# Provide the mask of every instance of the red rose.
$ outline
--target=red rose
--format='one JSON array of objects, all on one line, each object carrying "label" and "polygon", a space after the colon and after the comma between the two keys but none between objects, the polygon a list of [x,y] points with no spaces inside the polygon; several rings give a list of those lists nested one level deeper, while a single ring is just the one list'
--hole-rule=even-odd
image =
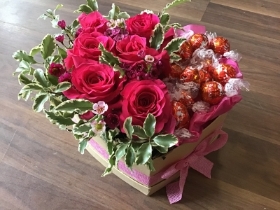
[{"label": "red rose", "polygon": [[146,39],[137,35],[131,35],[133,36],[129,36],[121,40],[116,43],[116,47],[117,53],[122,62],[127,60],[132,61],[137,61],[140,59],[141,59],[138,54],[140,50],[141,51],[145,51],[146,47]]},{"label": "red rose", "polygon": [[64,92],[65,96],[70,99],[86,99],[90,101],[95,103],[99,101],[103,101],[108,104],[112,104],[117,101],[120,93],[123,88],[123,84],[125,80],[124,78],[119,78],[119,72],[114,72],[112,68],[104,64],[101,64],[93,62],[91,63],[85,63],[80,65],[72,71],[72,76],[71,80],[72,84],[72,88],[71,88]]},{"label": "red rose", "polygon": [[136,52],[136,53],[141,50],[145,50],[146,46],[146,39],[137,35],[133,35],[131,36],[125,37],[125,38],[121,40],[116,43],[116,51],[117,49],[118,53],[123,54],[127,53]]},{"label": "red rose", "polygon": [[151,14],[143,13],[130,18],[125,21],[128,32],[132,35],[135,34],[139,36],[144,37],[149,41],[150,38],[154,29],[155,25],[159,23],[160,21],[158,16],[153,14]]},{"label": "red rose", "polygon": [[88,14],[82,13],[78,18],[78,20],[83,30],[83,31],[90,32],[98,32],[103,33],[105,32],[107,28],[107,24],[108,20],[101,15],[98,11],[95,11]]},{"label": "red rose", "polygon": [[132,124],[142,126],[145,119],[149,113],[153,114],[156,119],[156,133],[159,133],[160,131],[173,132],[175,127],[175,123],[170,123],[175,121],[172,115],[170,97],[166,85],[160,80],[135,80],[130,82],[126,85],[121,93],[123,99],[122,108],[122,112],[120,116],[120,123],[121,128],[126,118],[132,116]]},{"label": "red rose", "polygon": [[111,38],[103,35],[103,34],[96,32],[90,33],[82,32],[76,39],[74,42],[74,46],[73,49],[68,50],[66,59],[64,61],[66,66],[68,70],[72,68],[73,66],[77,67],[80,64],[79,59],[83,64],[86,60],[84,59],[87,59],[94,60],[98,61],[101,54],[101,52],[98,47],[101,42],[105,48],[109,51],[113,52],[115,41]]}]

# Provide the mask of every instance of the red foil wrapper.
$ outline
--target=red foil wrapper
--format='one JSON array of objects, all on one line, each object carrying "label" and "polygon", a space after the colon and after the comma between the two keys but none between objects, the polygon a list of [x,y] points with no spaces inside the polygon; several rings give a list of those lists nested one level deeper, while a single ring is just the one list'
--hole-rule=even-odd
[{"label": "red foil wrapper", "polygon": [[203,83],[213,80],[212,79],[212,78],[211,74],[207,71],[208,69],[207,67],[207,70],[202,69],[202,70],[199,71],[199,77],[201,86]]},{"label": "red foil wrapper", "polygon": [[217,68],[215,68],[212,74],[214,79],[219,82],[223,85],[225,85],[228,81],[231,78],[235,78],[237,73],[235,69],[230,65],[229,64],[225,64],[221,63],[222,64],[219,64]]},{"label": "red foil wrapper", "polygon": [[170,76],[174,78],[180,78],[180,76],[184,70],[181,66],[176,64],[172,64],[171,67],[171,69]]},{"label": "red foil wrapper", "polygon": [[181,91],[181,95],[180,93],[181,96],[179,100],[179,102],[180,102],[184,105],[189,109],[191,109],[193,104],[194,104],[195,101],[194,100],[190,94],[186,91]]},{"label": "red foil wrapper", "polygon": [[180,57],[184,60],[189,60],[192,56],[194,50],[193,49],[191,45],[188,41],[185,41],[181,46],[179,52]]},{"label": "red foil wrapper", "polygon": [[222,55],[226,52],[230,51],[230,44],[228,40],[223,37],[219,36],[215,37],[210,43],[210,47],[215,53],[222,54]]},{"label": "red foil wrapper", "polygon": [[177,128],[188,128],[190,120],[190,117],[186,106],[180,102],[176,101],[173,101],[172,104],[172,111],[173,115],[175,118],[178,124],[177,123]]},{"label": "red foil wrapper", "polygon": [[223,98],[224,96],[223,85],[218,82],[214,81],[210,81],[203,84],[201,89],[202,93],[202,97],[203,101],[207,102],[212,105],[218,104]]},{"label": "red foil wrapper", "polygon": [[189,67],[185,67],[187,68],[184,70],[180,76],[180,81],[185,83],[186,82],[191,82],[200,83],[199,75],[199,71],[197,69],[193,69]]},{"label": "red foil wrapper", "polygon": [[209,46],[209,44],[207,36],[203,34],[195,34],[191,36],[189,40],[189,42],[193,49],[195,50],[201,47],[203,47],[208,48]]}]

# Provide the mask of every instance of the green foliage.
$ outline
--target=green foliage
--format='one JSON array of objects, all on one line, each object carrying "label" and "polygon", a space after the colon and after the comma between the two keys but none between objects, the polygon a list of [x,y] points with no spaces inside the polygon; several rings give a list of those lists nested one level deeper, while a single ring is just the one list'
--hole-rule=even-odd
[{"label": "green foliage", "polygon": [[134,126],[133,127],[133,131],[134,129],[133,135],[136,136],[141,139],[148,139],[148,137],[145,132],[143,128],[140,126],[136,126],[138,125]]},{"label": "green foliage", "polygon": [[159,152],[163,154],[166,154],[168,151],[168,147],[156,146],[152,147],[154,148]]},{"label": "green foliage", "polygon": [[116,161],[120,160],[126,153],[126,150],[129,145],[130,144],[122,143],[118,145],[118,149],[116,151],[116,155],[115,153],[116,159]]},{"label": "green foliage", "polygon": [[49,34],[48,34],[43,38],[41,52],[43,59],[45,59],[52,55],[55,49],[55,47],[54,38]]},{"label": "green foliage", "polygon": [[170,56],[170,59],[172,63],[175,62],[177,62],[181,60],[181,59],[180,55],[174,54],[176,53],[172,53],[168,56]]},{"label": "green foliage", "polygon": [[71,87],[71,83],[67,82],[61,82],[63,83],[59,83],[56,88],[55,87],[54,93],[60,93],[67,90]]},{"label": "green foliage", "polygon": [[21,50],[16,51],[13,55],[13,58],[18,61],[27,61],[25,62],[33,64],[37,63],[32,56],[28,55],[25,51]]},{"label": "green foliage", "polygon": [[111,20],[123,19],[121,18],[125,19],[128,19],[130,17],[128,13],[126,12],[120,12],[120,8],[113,3],[112,5],[112,9],[109,11],[108,16],[104,16],[108,19]]},{"label": "green foliage", "polygon": [[104,63],[113,67],[115,66],[113,65],[120,65],[120,61],[119,61],[118,57],[114,56],[113,53],[110,52],[106,50],[104,46],[100,43],[99,46],[100,51],[101,49],[101,56],[99,58],[101,63]]},{"label": "green foliage", "polygon": [[77,10],[73,12],[79,13],[80,12],[88,14],[93,11],[91,7],[85,4],[81,4],[78,9],[79,10]]},{"label": "green foliage", "polygon": [[155,117],[151,114],[148,114],[144,122],[143,126],[145,134],[149,137],[152,137],[154,135],[155,131],[156,121]]},{"label": "green foliage", "polygon": [[33,107],[32,107],[34,111],[39,112],[43,110],[45,102],[47,102],[49,98],[47,94],[43,93],[38,93],[40,94],[36,95],[33,105]]},{"label": "green foliage", "polygon": [[168,148],[173,146],[177,144],[178,142],[178,141],[177,137],[171,134],[165,134],[161,135],[158,135],[153,138],[153,140],[158,146],[163,147],[168,147]]},{"label": "green foliage", "polygon": [[106,17],[110,20],[113,19],[114,20],[118,19],[118,16],[120,12],[120,8],[113,3],[112,6],[112,8],[109,12],[108,16]]},{"label": "green foliage", "polygon": [[53,124],[60,126],[70,126],[76,124],[71,120],[73,119],[69,118],[63,116],[56,112],[44,110],[44,112],[46,116],[50,121]]},{"label": "green foliage", "polygon": [[86,149],[88,142],[88,141],[84,139],[85,140],[83,140],[79,142],[78,151],[82,154],[84,154],[84,150]]},{"label": "green foliage", "polygon": [[164,40],[164,29],[162,25],[162,23],[161,25],[160,23],[156,25],[152,35],[149,42],[150,42],[150,46],[155,49],[157,50],[161,48],[160,47]]},{"label": "green foliage", "polygon": [[134,148],[131,146],[130,145],[127,149],[127,152],[125,156],[125,161],[126,165],[130,168],[132,167],[135,161],[136,157]]},{"label": "green foliage", "polygon": [[22,84],[26,85],[32,83],[32,81],[28,78],[25,76],[23,75],[25,74],[19,74],[18,76],[18,80],[20,84]]},{"label": "green foliage", "polygon": [[90,102],[86,100],[82,99],[75,99],[71,100],[68,100],[63,102],[56,107],[55,110],[58,111],[72,113],[77,113],[82,114],[92,109],[93,104]]},{"label": "green foliage", "polygon": [[170,21],[170,17],[168,13],[165,13],[161,15],[160,18],[160,24],[164,26],[168,25],[169,21]]},{"label": "green foliage", "polygon": [[176,6],[180,4],[188,1],[189,2],[192,0],[174,0],[173,2],[169,3],[163,8],[162,13],[165,13],[166,10],[171,8],[172,7]]},{"label": "green foliage", "polygon": [[92,128],[90,124],[88,123],[84,124],[83,124],[79,126],[75,125],[77,126],[74,126],[73,131],[74,134],[79,134],[77,135],[88,133]]},{"label": "green foliage", "polygon": [[89,6],[92,10],[93,11],[99,10],[98,9],[98,4],[96,0],[87,0],[88,7]]},{"label": "green foliage", "polygon": [[34,56],[41,51],[41,47],[42,49],[41,45],[40,45],[33,47],[30,51],[29,55],[33,57]]},{"label": "green foliage", "polygon": [[146,164],[148,167],[150,171],[155,171],[156,170],[153,165],[152,159],[149,159]]},{"label": "green foliage", "polygon": [[132,124],[132,117],[127,117],[129,118],[126,118],[125,122],[124,120],[123,128],[126,134],[129,139],[132,139],[132,135],[134,131]]},{"label": "green foliage", "polygon": [[[117,164],[117,163],[123,156],[127,167],[131,168],[134,164],[138,164],[147,165],[150,170],[154,170],[152,158],[152,153],[153,149],[158,150],[159,152],[164,154],[168,152],[168,149],[178,143],[178,139],[174,135],[168,134],[155,134],[156,119],[152,114],[148,114],[144,122],[142,127],[138,125],[132,125],[132,117],[127,117],[124,123],[123,129],[128,137],[125,139],[118,139],[117,134],[113,137],[108,134],[110,130],[105,133],[103,137],[107,142],[108,151],[111,158],[115,157],[113,164]],[[109,164],[105,171],[103,175],[107,175],[111,170],[113,166]]]},{"label": "green foliage", "polygon": [[172,40],[168,43],[164,49],[165,50],[167,51],[170,56],[173,52],[177,52],[180,48],[180,47],[186,39],[184,38],[179,38],[181,37],[177,38],[176,38]]},{"label": "green foliage", "polygon": [[43,87],[49,87],[49,83],[45,75],[43,70],[41,69],[37,69],[33,72],[35,73],[33,74],[35,82],[36,82]]},{"label": "green foliage", "polygon": [[143,164],[147,163],[147,161],[151,158],[152,154],[152,147],[150,143],[148,142],[143,144],[142,144],[138,150],[137,151],[137,156],[136,163],[139,164]]},{"label": "green foliage", "polygon": [[66,51],[62,48],[61,47],[57,47],[59,54],[63,60],[64,59],[67,57],[67,55]]},{"label": "green foliage", "polygon": [[121,12],[117,15],[117,19],[123,19],[121,18],[126,19],[130,18],[130,15],[126,12]]},{"label": "green foliage", "polygon": [[24,91],[40,91],[45,89],[40,85],[36,83],[31,83],[26,85],[21,89]]}]

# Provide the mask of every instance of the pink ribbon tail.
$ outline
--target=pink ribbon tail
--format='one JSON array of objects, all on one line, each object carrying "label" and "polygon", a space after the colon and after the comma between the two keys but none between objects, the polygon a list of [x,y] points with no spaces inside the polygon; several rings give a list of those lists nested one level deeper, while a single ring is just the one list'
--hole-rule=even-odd
[{"label": "pink ribbon tail", "polygon": [[171,204],[175,203],[181,200],[187,176],[188,176],[188,172],[189,166],[186,167],[182,169],[181,169],[180,173],[180,177],[179,181],[172,183],[168,185],[167,184],[166,190],[167,196],[170,203]]},{"label": "pink ribbon tail", "polygon": [[[180,176],[179,181],[167,185],[166,190],[167,194],[170,204],[176,203],[181,200],[188,172],[189,167],[190,167],[199,172],[205,176],[211,179],[211,171],[214,164],[203,156],[208,154],[213,151],[217,150],[223,147],[227,141],[228,135],[220,129],[218,129],[211,134],[201,143],[196,148],[193,153],[181,160],[174,164],[166,170],[162,176],[163,179],[166,179],[170,177],[178,171],[180,171]],[[219,135],[217,139],[211,144],[208,143],[216,136]]]},{"label": "pink ribbon tail", "polygon": [[195,162],[190,164],[190,167],[199,172],[208,178],[211,178],[211,171],[214,164],[206,158],[203,156],[199,156],[196,160]]}]

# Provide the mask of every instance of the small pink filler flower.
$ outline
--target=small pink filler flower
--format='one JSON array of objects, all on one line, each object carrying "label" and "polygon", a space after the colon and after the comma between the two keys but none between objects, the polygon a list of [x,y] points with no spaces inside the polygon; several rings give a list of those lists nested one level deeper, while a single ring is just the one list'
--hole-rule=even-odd
[{"label": "small pink filler flower", "polygon": [[64,35],[62,34],[57,35],[55,36],[55,40],[61,43],[63,43],[64,39]]},{"label": "small pink filler flower", "polygon": [[93,107],[93,113],[96,114],[100,115],[105,113],[108,109],[108,105],[103,101],[99,101],[99,102],[94,104]]},{"label": "small pink filler flower", "polygon": [[57,22],[59,23],[57,24],[61,29],[65,29],[66,28],[66,24],[65,20],[61,20]]}]

